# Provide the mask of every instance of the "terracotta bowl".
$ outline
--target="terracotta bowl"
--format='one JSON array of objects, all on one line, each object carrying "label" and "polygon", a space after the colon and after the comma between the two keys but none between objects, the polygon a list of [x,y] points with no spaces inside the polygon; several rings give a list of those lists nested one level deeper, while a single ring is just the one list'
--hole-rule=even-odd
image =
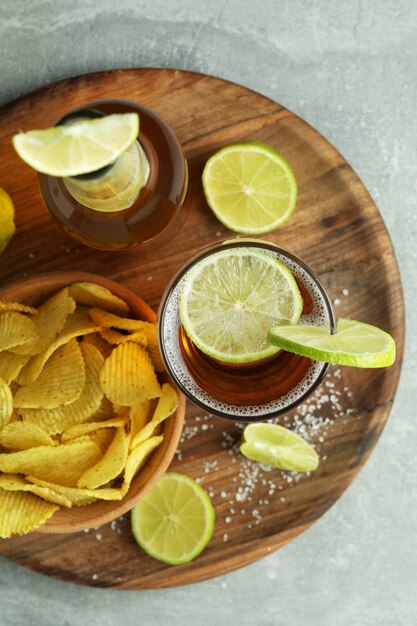
[{"label": "terracotta bowl", "polygon": [[[45,533],[68,533],[77,532],[109,522],[130,510],[148,491],[166,471],[175,453],[183,426],[185,410],[185,398],[177,391],[179,399],[178,410],[163,423],[164,440],[161,445],[157,448],[141,471],[136,475],[126,496],[121,501],[99,501],[83,507],[61,508],[37,531]],[[80,272],[58,272],[41,274],[0,288],[0,298],[36,306],[60,289],[77,281],[90,281],[106,287],[126,302],[131,309],[131,316],[150,322],[156,322],[156,314],[140,297],[121,285],[109,279],[92,274]],[[169,382],[167,374],[159,375],[161,382]]]}]

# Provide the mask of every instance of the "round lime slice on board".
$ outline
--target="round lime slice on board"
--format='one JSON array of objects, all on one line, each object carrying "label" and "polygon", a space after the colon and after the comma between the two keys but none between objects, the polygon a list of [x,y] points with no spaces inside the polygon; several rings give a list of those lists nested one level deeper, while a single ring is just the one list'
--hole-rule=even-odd
[{"label": "round lime slice on board", "polygon": [[213,534],[215,518],[214,508],[208,495],[197,482],[185,475],[174,473],[166,473],[159,481],[132,510],[131,518],[132,530],[135,538],[140,547],[150,556],[165,563],[174,565],[186,563],[194,559],[205,547]]},{"label": "round lime slice on board", "polygon": [[338,321],[336,334],[331,334],[328,326],[313,326],[301,325],[297,326],[285,325],[271,328],[267,339],[270,343],[287,351],[319,361],[362,368],[375,368],[391,366],[395,360],[396,351],[394,339],[386,332],[374,326],[360,322],[341,318]]},{"label": "round lime slice on board", "polygon": [[68,177],[93,172],[112,163],[126,150],[132,145],[139,132],[139,116],[134,112],[124,114],[114,114],[98,118],[75,121],[69,124],[41,130],[34,130],[17,134],[12,139],[14,147],[21,158],[35,170],[48,175],[60,177]]},{"label": "round lime slice on board", "polygon": [[180,299],[180,319],[188,336],[195,345],[205,353],[221,362],[244,363],[255,361],[275,354],[278,350],[267,341],[269,328],[275,324],[282,323],[296,324],[300,318],[303,306],[302,298],[296,282],[290,270],[282,263],[275,258],[263,252],[242,247],[222,250],[213,254],[198,262],[186,276]]},{"label": "round lime slice on board", "polygon": [[236,144],[225,147],[212,156],[205,165],[202,177],[203,188],[207,202],[218,219],[229,229],[244,234],[260,234],[274,230],[286,222],[294,211],[297,197],[297,184],[291,168],[285,159],[271,147],[256,141]]},{"label": "round lime slice on board", "polygon": [[240,450],[243,455],[251,459],[279,469],[301,472],[312,471],[316,469],[319,463],[319,458],[316,452],[308,443],[295,433],[281,426],[267,423],[255,423],[247,426],[244,431],[243,436],[243,441],[240,446]]}]

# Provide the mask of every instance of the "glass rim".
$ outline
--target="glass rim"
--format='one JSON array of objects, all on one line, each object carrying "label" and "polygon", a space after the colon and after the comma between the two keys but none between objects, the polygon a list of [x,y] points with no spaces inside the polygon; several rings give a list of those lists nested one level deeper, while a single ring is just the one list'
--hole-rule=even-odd
[{"label": "glass rim", "polygon": [[193,396],[175,374],[172,369],[165,348],[162,335],[164,323],[166,304],[172,292],[184,276],[196,263],[209,256],[224,249],[247,247],[253,246],[280,254],[297,264],[313,279],[323,299],[329,316],[330,328],[333,335],[336,331],[337,319],[330,299],[319,277],[310,266],[296,255],[288,250],[268,241],[242,237],[242,238],[222,240],[205,247],[194,254],[177,270],[168,283],[162,295],[157,314],[158,342],[162,359],[168,374],[183,394],[195,405],[213,415],[237,422],[252,422],[269,420],[286,414],[300,405],[312,394],[321,383],[327,374],[330,364],[326,362],[322,362],[322,367],[317,377],[311,385],[301,396],[284,407],[261,416],[245,416],[228,414],[221,410],[213,408]]}]

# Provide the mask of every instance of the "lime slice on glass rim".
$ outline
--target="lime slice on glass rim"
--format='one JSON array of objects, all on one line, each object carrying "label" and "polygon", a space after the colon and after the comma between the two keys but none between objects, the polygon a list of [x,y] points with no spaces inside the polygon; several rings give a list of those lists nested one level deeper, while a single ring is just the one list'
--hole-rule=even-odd
[{"label": "lime slice on glass rim", "polygon": [[240,446],[240,450],[243,455],[251,459],[278,469],[289,470],[300,472],[314,471],[318,466],[319,462],[319,458],[315,450],[303,439],[293,432],[281,426],[267,423],[254,423],[246,426],[243,435],[243,441]]},{"label": "lime slice on glass rim", "polygon": [[235,144],[225,147],[212,156],[205,165],[202,177],[203,188],[207,202],[218,219],[229,229],[244,234],[261,234],[276,229],[287,221],[294,211],[297,197],[297,185],[293,172],[284,158],[271,147],[258,141],[250,141],[246,143]]},{"label": "lime slice on glass rim", "polygon": [[13,203],[10,197],[5,190],[0,187],[0,255],[5,250],[15,231],[14,216],[15,215]]},{"label": "lime slice on glass rim", "polygon": [[247,363],[268,357],[278,352],[277,348],[267,342],[269,327],[282,322],[296,324],[299,320],[302,312],[303,302],[298,286],[290,270],[281,262],[264,252],[243,247],[218,251],[200,261],[186,275],[180,299],[180,319],[187,335],[200,350],[219,361],[233,363]]},{"label": "lime slice on glass rim", "polygon": [[172,565],[186,563],[194,559],[205,547],[213,534],[215,518],[215,512],[208,494],[192,479],[188,476],[172,472],[164,475],[159,481],[132,510],[131,519],[132,531],[139,546],[150,556],[165,563]]},{"label": "lime slice on glass rim", "polygon": [[63,125],[41,130],[34,130],[18,134],[13,137],[13,145],[18,154],[26,163],[39,172],[52,176],[63,177],[75,176],[95,171],[112,163],[125,151],[132,145],[139,132],[139,116],[135,113],[115,114],[93,119],[82,119]]},{"label": "lime slice on glass rim", "polygon": [[270,343],[287,351],[319,361],[362,368],[372,368],[387,367],[393,364],[395,360],[396,351],[394,339],[386,332],[374,326],[360,322],[341,318],[338,321],[336,334],[330,334],[329,326],[312,326],[302,325],[296,326],[288,325],[276,326],[270,329],[268,339]]}]

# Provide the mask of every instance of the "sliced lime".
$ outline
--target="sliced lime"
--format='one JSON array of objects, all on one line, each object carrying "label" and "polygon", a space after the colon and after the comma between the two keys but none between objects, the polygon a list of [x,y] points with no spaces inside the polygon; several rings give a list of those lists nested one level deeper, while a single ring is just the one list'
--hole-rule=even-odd
[{"label": "sliced lime", "polygon": [[277,349],[269,344],[267,340],[269,328],[277,323],[297,323],[301,315],[303,304],[301,295],[294,277],[285,265],[265,252],[242,247],[222,250],[204,258],[191,269],[185,279],[180,300],[180,318],[186,332],[193,343],[205,353],[223,362],[242,363],[254,361],[276,353]]},{"label": "sliced lime", "polygon": [[95,171],[112,163],[126,150],[132,145],[139,132],[139,117],[135,112],[124,114],[113,114],[99,118],[78,120],[66,125],[54,127],[42,130],[35,130],[17,134],[13,138],[13,145],[20,157],[29,165],[38,171],[52,176],[67,177],[79,175]]},{"label": "sliced lime", "polygon": [[194,559],[205,547],[213,534],[215,518],[214,508],[208,495],[194,480],[185,475],[174,473],[167,473],[159,481],[132,510],[131,521],[133,533],[138,544],[149,556],[171,565],[186,563]]},{"label": "sliced lime", "polygon": [[297,326],[285,325],[271,328],[268,337],[270,343],[287,351],[316,360],[341,365],[365,368],[387,367],[394,363],[396,352],[394,339],[386,332],[374,326],[353,320],[339,319],[336,334],[331,335],[329,326],[313,326],[301,325]]},{"label": "sliced lime", "polygon": [[0,254],[4,251],[13,235],[15,231],[14,216],[14,207],[11,199],[5,190],[0,187]]},{"label": "sliced lime", "polygon": [[312,471],[316,469],[319,463],[319,458],[316,452],[308,443],[295,433],[285,428],[278,425],[266,423],[255,423],[247,426],[244,431],[243,436],[243,442],[240,446],[240,450],[243,455],[251,459],[279,469],[290,470],[301,472]]},{"label": "sliced lime", "polygon": [[297,197],[297,184],[293,173],[287,161],[271,147],[256,141],[227,146],[212,156],[207,162],[204,169],[202,179],[206,200],[216,216],[227,228],[240,233],[257,234],[268,232],[277,228],[287,221],[294,210]]}]

